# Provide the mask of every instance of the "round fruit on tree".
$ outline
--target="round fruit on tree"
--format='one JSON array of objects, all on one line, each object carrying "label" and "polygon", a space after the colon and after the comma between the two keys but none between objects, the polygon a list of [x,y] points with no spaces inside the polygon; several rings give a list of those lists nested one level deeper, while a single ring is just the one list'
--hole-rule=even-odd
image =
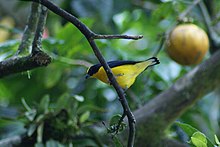
[{"label": "round fruit on tree", "polygon": [[170,32],[169,36],[166,41],[166,50],[169,56],[175,61],[180,64],[185,65],[192,65],[200,63],[204,57],[209,47],[209,40],[207,35],[206,32],[196,25],[192,24],[182,24],[177,26]]}]

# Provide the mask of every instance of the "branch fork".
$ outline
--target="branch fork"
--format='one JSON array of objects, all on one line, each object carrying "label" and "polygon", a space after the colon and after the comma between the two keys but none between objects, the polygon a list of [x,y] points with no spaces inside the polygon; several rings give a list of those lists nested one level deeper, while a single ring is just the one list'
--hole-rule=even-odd
[{"label": "branch fork", "polygon": [[[44,25],[46,21],[47,13],[47,9],[45,9],[42,5],[40,10],[39,4],[33,2],[31,8],[31,12],[26,26],[23,35],[20,46],[14,56],[5,60],[0,62],[0,78],[16,73],[17,73],[33,69],[38,67],[47,66],[50,62],[51,64],[51,57],[45,53],[41,50],[41,43]],[[32,47],[31,54],[29,50],[29,49],[31,45]]]},{"label": "branch fork", "polygon": [[35,2],[40,3],[56,14],[66,19],[66,20],[70,22],[81,31],[81,33],[85,36],[89,43],[94,53],[106,72],[109,79],[111,83],[115,89],[120,99],[121,104],[128,119],[129,127],[129,135],[127,147],[133,147],[134,143],[135,133],[135,120],[134,116],[131,111],[125,96],[124,97],[124,92],[123,90],[118,84],[110,68],[101,53],[96,44],[94,40],[97,39],[131,39],[135,40],[140,39],[144,36],[140,35],[136,36],[122,35],[102,35],[96,34],[92,31],[76,17],[70,14],[64,10],[60,8],[48,0],[32,0]]}]

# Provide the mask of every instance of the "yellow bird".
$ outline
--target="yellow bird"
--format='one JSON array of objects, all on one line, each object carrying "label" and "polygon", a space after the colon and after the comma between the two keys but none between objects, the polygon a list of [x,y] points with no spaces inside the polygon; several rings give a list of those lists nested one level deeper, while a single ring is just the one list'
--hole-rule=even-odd
[{"label": "yellow bird", "polygon": [[[126,90],[127,89],[134,83],[137,76],[148,68],[148,67],[153,66],[160,63],[158,59],[156,57],[152,57],[148,59],[143,61],[111,61],[107,62],[107,63],[111,69],[118,83],[122,88]],[[101,64],[95,64],[89,68],[87,72],[86,79],[90,77],[96,78],[100,80],[105,83],[110,84],[110,81],[109,81],[105,71]]]}]

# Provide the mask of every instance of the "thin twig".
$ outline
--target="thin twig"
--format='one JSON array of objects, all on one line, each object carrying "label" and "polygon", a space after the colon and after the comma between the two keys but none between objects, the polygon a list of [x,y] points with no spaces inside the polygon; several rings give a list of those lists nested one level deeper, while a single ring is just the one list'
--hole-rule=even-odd
[{"label": "thin twig", "polygon": [[119,86],[111,70],[105,61],[95,43],[94,40],[89,40],[90,44],[93,49],[94,52],[96,56],[97,57],[104,68],[111,83],[117,92],[120,101],[124,111],[125,112],[128,119],[129,127],[129,132],[128,147],[133,147],[135,135],[135,119],[133,114],[131,110],[125,97],[123,89]]},{"label": "thin twig", "polygon": [[163,48],[166,38],[165,34],[164,33],[160,35],[160,39],[161,37],[160,42],[160,43],[158,47],[153,54],[153,56],[155,56],[156,57]]},{"label": "thin twig", "polygon": [[61,62],[72,65],[78,65],[87,67],[87,68],[92,66],[93,64],[87,61],[78,59],[72,59],[65,57],[59,55],[59,56],[51,52],[47,52],[49,51],[45,52],[48,54],[54,59]]},{"label": "thin twig", "polygon": [[117,134],[120,128],[120,126],[124,119],[126,115],[126,114],[127,113],[123,112],[122,116],[121,116],[116,128],[116,134]]},{"label": "thin twig", "polygon": [[128,35],[104,35],[94,34],[96,35],[91,38],[94,39],[130,39],[137,40],[143,38],[143,35],[132,36]]},{"label": "thin twig", "polygon": [[38,7],[39,9],[39,4],[32,2],[30,15],[29,16],[28,21],[26,26],[22,37],[21,44],[20,44],[18,49],[16,55],[23,54],[29,54],[29,48],[31,45],[33,38],[37,25],[38,18],[39,16],[39,12],[40,14]]},{"label": "thin twig", "polygon": [[95,42],[94,39],[96,35],[94,32],[93,32],[84,24],[78,19],[64,10],[60,8],[51,2],[47,0],[32,0],[39,3],[40,3],[45,6],[50,10],[60,16],[64,18],[78,28],[84,36],[85,36],[93,50],[94,53],[105,70],[109,79],[111,83],[115,89],[120,99],[121,104],[128,119],[129,125],[129,132],[128,147],[133,147],[134,143],[135,133],[135,119],[133,114],[131,111],[127,101],[125,97],[123,89],[119,86],[110,68],[102,55]]},{"label": "thin twig", "polygon": [[64,57],[60,56],[56,59],[59,60],[61,62],[66,63],[72,65],[77,65],[84,66],[88,68],[92,66],[92,64],[91,63],[84,60],[76,59],[71,59]]},{"label": "thin twig", "polygon": [[184,20],[184,19],[189,12],[202,0],[194,0],[192,4],[186,9],[185,10],[185,11],[180,14],[178,18],[178,20],[182,20],[180,21]]},{"label": "thin twig", "polygon": [[220,38],[218,34],[214,30],[211,24],[211,19],[209,15],[205,5],[204,2],[200,2],[199,5],[200,8],[205,22],[206,26],[208,30],[208,32],[212,46],[211,50],[210,48],[211,53],[214,53],[217,49],[218,51],[218,49],[220,45]]},{"label": "thin twig", "polygon": [[213,32],[214,31],[211,27],[211,19],[206,8],[205,4],[202,2],[200,2],[199,5],[200,8],[204,19],[205,21],[206,26],[209,31],[209,32]]},{"label": "thin twig", "polygon": [[41,11],[38,22],[37,27],[34,38],[32,45],[32,54],[39,52],[41,49],[42,48],[41,44],[44,28],[44,26],[46,22],[47,14],[48,9],[42,5],[41,6]]}]

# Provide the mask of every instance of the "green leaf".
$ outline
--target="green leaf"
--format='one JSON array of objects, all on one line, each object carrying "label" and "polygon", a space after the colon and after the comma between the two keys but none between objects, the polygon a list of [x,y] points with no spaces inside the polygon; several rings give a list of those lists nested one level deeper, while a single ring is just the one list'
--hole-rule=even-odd
[{"label": "green leaf", "polygon": [[31,73],[29,69],[27,72],[28,79],[31,79]]},{"label": "green leaf", "polygon": [[217,136],[218,135],[214,135],[215,141],[218,146],[220,146],[220,142]]},{"label": "green leaf", "polygon": [[88,55],[89,54],[87,53],[92,51],[90,50],[85,49],[90,47],[86,39],[84,38],[79,30],[73,27],[74,26],[70,23],[67,23],[62,29],[61,27],[59,31],[56,35],[56,38],[61,40],[62,42],[63,40],[63,44],[53,47],[58,49],[58,54],[61,55],[65,55],[63,56],[73,58],[74,56],[76,57],[80,57],[77,55],[82,54],[80,55],[84,54]]},{"label": "green leaf", "polygon": [[108,111],[95,105],[87,104],[84,105],[79,107],[77,111],[77,114],[80,114],[85,112],[86,111],[100,112],[101,113],[107,112]]},{"label": "green leaf", "polygon": [[[167,3],[160,4],[157,8],[157,9],[154,10],[152,16],[153,14],[154,20],[158,21],[162,19],[160,18],[166,18],[171,14],[174,12],[172,7],[172,3],[171,2],[167,2]],[[164,13],[165,12],[167,13]]]},{"label": "green leaf", "polygon": [[84,101],[84,97],[79,95],[75,95],[73,96],[77,101],[82,102]]},{"label": "green leaf", "polygon": [[122,116],[119,114],[115,115],[111,118],[109,125],[108,132],[109,133],[115,133],[117,131],[118,132],[122,132],[126,127],[127,126],[126,123],[125,123],[122,121],[119,128],[117,128],[118,126],[118,124]]},{"label": "green leaf", "polygon": [[200,140],[206,144],[207,144],[207,141],[206,137],[203,133],[199,132],[196,132],[191,136]]},{"label": "green leaf", "polygon": [[42,114],[43,111],[44,113],[48,112],[48,110],[50,99],[49,95],[45,95],[41,100],[39,106],[39,110]]},{"label": "green leaf", "polygon": [[44,147],[44,144],[42,143],[35,143],[34,147]]},{"label": "green leaf", "polygon": [[33,135],[33,134],[37,128],[37,125],[35,124],[31,124],[28,129],[28,132],[27,133],[29,137]]},{"label": "green leaf", "polygon": [[191,140],[192,144],[196,146],[197,147],[207,147],[207,141],[206,137],[203,133],[199,132],[196,132],[192,135]]},{"label": "green leaf", "polygon": [[87,111],[81,115],[79,120],[81,124],[82,123],[84,123],[87,119],[88,121],[88,119],[90,115],[90,111]]},{"label": "green leaf", "polygon": [[21,99],[23,105],[27,111],[31,111],[32,109],[29,107],[24,98]]},{"label": "green leaf", "polygon": [[[189,137],[193,137],[193,139],[196,138],[192,135],[194,135],[194,133],[198,132],[202,134],[200,131],[188,124],[183,123],[179,122],[175,122],[175,124],[181,128]],[[214,145],[210,140],[210,139],[206,137],[207,141],[207,146],[209,147],[213,147]],[[198,138],[194,139],[197,140],[197,139]]]},{"label": "green leaf", "polygon": [[[75,11],[79,16],[88,17],[88,18],[92,16],[95,18],[99,18],[99,20],[100,22],[104,22],[106,23],[110,22],[110,20],[112,16],[112,12],[114,12],[114,4],[113,0],[104,1],[96,0],[91,1],[85,0],[82,0],[78,1],[73,1],[73,5],[72,6]],[[118,4],[117,7],[119,4],[119,2],[116,3]],[[88,24],[84,22],[87,26]],[[124,3],[123,7],[125,5]],[[103,24],[102,23],[98,23],[101,24]],[[106,11],[103,11],[104,10]]]},{"label": "green leaf", "polygon": [[188,124],[183,123],[179,122],[175,122],[175,124],[179,126],[188,136],[192,136],[195,132],[198,132],[198,130],[190,125]]},{"label": "green leaf", "polygon": [[44,120],[46,115],[44,114],[40,114],[36,117],[35,122],[38,123],[42,121],[43,121],[43,118]]},{"label": "green leaf", "polygon": [[11,40],[1,43],[0,44],[0,53],[7,51],[9,51],[14,50],[14,51],[18,48],[20,41],[18,40]]},{"label": "green leaf", "polygon": [[29,121],[33,121],[37,113],[36,109],[33,109],[29,107],[24,98],[22,98],[22,101],[21,99],[23,106],[26,108],[27,112],[26,110],[25,115]]},{"label": "green leaf", "polygon": [[73,52],[69,55],[71,55],[77,50],[75,50],[76,48],[75,47],[80,44],[78,44],[82,38],[82,36],[79,31],[75,28],[73,26],[71,23],[67,23],[64,27],[60,29],[56,36],[56,38],[63,40],[65,42],[61,45],[57,46],[58,50],[60,47],[60,51],[59,51],[61,54],[62,55],[69,53],[70,51]]},{"label": "green leaf", "polygon": [[207,144],[206,144],[200,140],[196,138],[192,137],[191,136],[191,141],[194,146],[199,147],[207,147]]},{"label": "green leaf", "polygon": [[46,143],[46,147],[65,147],[57,141],[50,139],[52,140],[47,141]]},{"label": "green leaf", "polygon": [[[63,71],[52,65],[53,66],[49,66],[51,67],[45,70],[44,81],[43,79],[45,87],[47,88],[51,88],[55,86],[58,82],[62,76],[62,73]],[[52,72],[52,76],[51,74]]]},{"label": "green leaf", "polygon": [[9,138],[17,135],[21,136],[20,135],[28,133],[27,132],[28,128],[26,128],[24,123],[20,121],[18,121],[15,119],[9,120],[1,118],[0,121],[0,127],[1,132],[0,135],[2,140],[3,136],[5,138]]},{"label": "green leaf", "polygon": [[42,123],[38,126],[37,131],[37,142],[42,143],[43,138],[43,134],[44,124]]},{"label": "green leaf", "polygon": [[29,110],[31,111],[27,111],[26,110],[25,115],[29,121],[33,121],[34,120],[37,113],[38,112],[34,109]]},{"label": "green leaf", "polygon": [[66,108],[69,102],[69,97],[70,97],[68,93],[65,93],[61,95],[58,99],[56,103],[56,108],[58,108],[58,110],[64,108]]},{"label": "green leaf", "polygon": [[110,121],[110,125],[109,123],[110,126],[117,125],[122,116],[119,114],[117,114],[113,116]]},{"label": "green leaf", "polygon": [[3,100],[8,100],[9,97],[13,97],[12,96],[10,89],[6,86],[7,85],[1,82],[0,83],[0,90],[1,88],[0,93],[0,100],[3,101],[1,100],[5,101]]},{"label": "green leaf", "polygon": [[123,145],[117,136],[114,135],[113,138],[113,140],[115,147],[123,147]]}]

